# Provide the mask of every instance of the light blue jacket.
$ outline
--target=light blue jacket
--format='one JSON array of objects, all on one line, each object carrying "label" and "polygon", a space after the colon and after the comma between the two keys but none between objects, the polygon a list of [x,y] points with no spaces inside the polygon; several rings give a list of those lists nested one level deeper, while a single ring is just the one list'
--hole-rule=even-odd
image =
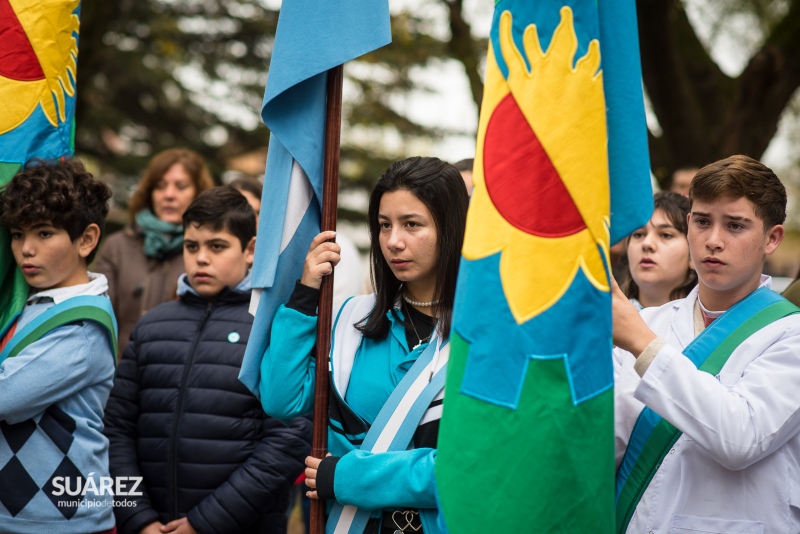
[{"label": "light blue jacket", "polygon": [[[114,350],[106,330],[97,323],[88,321],[59,327],[0,364],[0,520],[0,533],[49,533],[100,532],[114,527],[112,496],[100,484],[108,485],[108,442],[101,432],[103,412],[112,384],[115,367]],[[79,295],[105,295],[108,283],[103,275],[93,275],[90,283],[31,295],[18,320],[16,332],[57,302]],[[80,494],[88,487],[84,496],[77,493],[80,476]]]},{"label": "light blue jacket", "polygon": [[[376,454],[360,450],[340,433],[329,430],[329,449],[333,455],[341,457],[336,466],[334,481],[334,492],[339,503],[376,511],[372,516],[377,517],[382,509],[413,508],[420,509],[426,534],[435,534],[439,531],[432,517],[437,506],[434,483],[435,448],[423,448]],[[310,356],[316,339],[317,318],[281,305],[274,319],[270,345],[262,360],[260,390],[263,407],[268,414],[283,419],[306,415],[313,410],[315,375],[315,359]],[[356,354],[345,399],[349,408],[366,423],[371,424],[388,397],[423,350],[424,346],[412,351],[408,349],[402,320],[390,312],[388,316],[391,322],[390,333],[382,340],[363,338]]]}]

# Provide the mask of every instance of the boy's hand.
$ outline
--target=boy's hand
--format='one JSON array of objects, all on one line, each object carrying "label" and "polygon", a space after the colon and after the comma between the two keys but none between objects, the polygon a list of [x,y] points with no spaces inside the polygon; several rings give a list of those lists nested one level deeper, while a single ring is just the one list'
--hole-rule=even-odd
[{"label": "boy's hand", "polygon": [[631,353],[634,357],[638,357],[644,350],[657,336],[649,328],[633,305],[620,289],[617,283],[612,276],[611,281],[613,331],[613,344]]},{"label": "boy's hand", "polygon": [[323,277],[332,273],[334,267],[340,260],[340,254],[341,250],[338,244],[328,241],[335,238],[337,232],[331,231],[325,231],[315,236],[311,243],[305,262],[301,279],[302,284],[316,289],[320,288]]},{"label": "boy's hand", "polygon": [[[306,477],[305,482],[306,485],[313,490],[306,493],[306,496],[311,499],[319,499],[316,489],[316,481],[318,468],[322,460],[309,455],[305,460],[306,468],[304,473]],[[327,453],[326,457],[331,456],[331,453]]]},{"label": "boy's hand", "polygon": [[149,524],[140,531],[139,534],[161,534],[162,530],[161,529],[165,526],[160,522],[157,521]]},{"label": "boy's hand", "polygon": [[196,530],[193,528],[186,517],[180,519],[172,521],[167,524],[162,526],[160,530],[161,533],[184,534],[197,534]]}]

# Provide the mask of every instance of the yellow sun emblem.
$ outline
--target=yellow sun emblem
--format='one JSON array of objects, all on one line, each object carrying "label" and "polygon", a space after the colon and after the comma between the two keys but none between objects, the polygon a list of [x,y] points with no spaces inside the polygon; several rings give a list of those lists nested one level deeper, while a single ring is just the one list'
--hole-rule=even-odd
[{"label": "yellow sun emblem", "polygon": [[79,16],[74,13],[79,4],[79,0],[2,0],[0,4],[0,29],[4,37],[2,60],[0,64],[0,134],[13,130],[27,120],[40,104],[48,121],[55,127],[66,120],[65,95],[74,96],[78,48],[77,43],[77,34],[79,30]]},{"label": "yellow sun emblem", "polygon": [[475,187],[468,216],[463,256],[474,261],[501,252],[500,275],[511,311],[519,324],[545,311],[561,298],[572,283],[579,269],[598,290],[609,291],[605,266],[608,258],[610,210],[605,105],[598,41],[594,40],[589,44],[587,53],[572,66],[578,46],[571,9],[565,6],[547,52],[542,51],[535,25],[527,26],[523,36],[524,49],[530,68],[512,39],[512,15],[507,11],[501,15],[499,37],[502,56],[508,69],[508,80],[503,77],[490,45],[484,99],[476,153]]}]

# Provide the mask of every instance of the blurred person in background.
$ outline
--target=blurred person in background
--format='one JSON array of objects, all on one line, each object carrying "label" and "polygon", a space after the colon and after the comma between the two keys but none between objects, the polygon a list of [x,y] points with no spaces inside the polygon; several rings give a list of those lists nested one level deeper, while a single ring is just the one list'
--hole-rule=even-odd
[{"label": "blurred person in background", "polygon": [[198,194],[214,185],[205,162],[199,154],[186,149],[169,149],[159,153],[152,158],[129,203],[130,223],[120,231],[109,236],[103,244],[93,269],[105,275],[109,283],[109,294],[117,318],[119,330],[119,355],[123,352],[135,323],[149,310],[159,304],[176,298],[178,278],[185,270],[183,259],[183,232],[182,217],[185,210]]},{"label": "blurred person in background", "polygon": [[785,298],[791,302],[796,305],[800,305],[800,271],[795,278],[781,294]]},{"label": "blurred person in background", "polygon": [[670,186],[670,191],[677,193],[685,197],[688,197],[691,183],[693,178],[699,169],[696,167],[685,167],[677,169],[673,174]]},{"label": "blurred person in background", "polygon": [[686,297],[697,282],[697,276],[691,262],[687,237],[688,226],[687,217],[690,207],[689,199],[677,193],[669,192],[659,192],[654,195],[654,212],[648,224],[636,230],[625,240],[627,254],[620,259],[624,269],[620,282],[620,287],[625,294],[638,309],[662,305],[670,301]]},{"label": "blurred person in background", "polygon": [[473,188],[473,176],[474,158],[469,158],[458,161],[453,165],[460,173],[467,189],[468,194],[471,196]]},{"label": "blurred person in background", "polygon": [[261,182],[257,179],[245,176],[241,176],[234,179],[228,184],[238,190],[248,201],[248,202],[255,212],[257,224],[260,214],[261,202],[263,187]]}]

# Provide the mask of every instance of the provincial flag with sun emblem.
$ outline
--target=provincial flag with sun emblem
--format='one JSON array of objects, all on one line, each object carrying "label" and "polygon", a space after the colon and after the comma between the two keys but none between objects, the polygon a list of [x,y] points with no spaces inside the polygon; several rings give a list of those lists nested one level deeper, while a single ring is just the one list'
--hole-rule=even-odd
[{"label": "provincial flag with sun emblem", "polygon": [[549,1],[497,0],[492,27],[474,170],[474,183],[456,295],[446,397],[440,431],[436,472],[440,503],[447,529],[453,533],[508,532],[614,532],[614,467],[613,388],[609,246],[648,221],[652,202],[634,1],[600,2],[593,0]]},{"label": "provincial flag with sun emblem", "polygon": [[[79,23],[79,0],[0,0],[0,187],[7,183],[26,161],[33,158],[53,159],[73,153],[73,127]],[[0,227],[0,302],[0,333],[24,304],[27,287],[9,251],[9,236],[6,228]]]}]

